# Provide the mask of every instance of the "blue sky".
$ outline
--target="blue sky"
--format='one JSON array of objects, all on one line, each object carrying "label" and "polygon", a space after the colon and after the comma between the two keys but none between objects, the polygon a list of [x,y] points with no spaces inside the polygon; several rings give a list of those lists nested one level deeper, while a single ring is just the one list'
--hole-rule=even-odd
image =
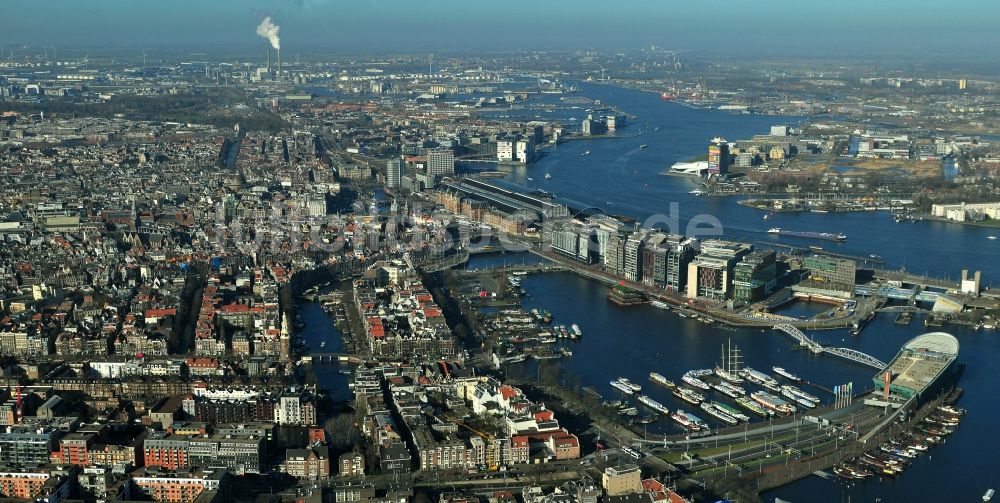
[{"label": "blue sky", "polygon": [[996,22],[1000,17],[1000,0],[831,0],[697,0],[506,0],[500,1],[414,0],[47,0],[8,2],[0,23],[0,44],[22,43],[63,46],[205,47],[263,49],[262,41],[255,36],[255,26],[268,13],[280,27],[284,52],[343,51],[371,50],[384,51],[630,48],[656,44],[664,47],[725,52],[765,51],[777,55],[835,54],[841,52],[870,54],[984,54],[993,58],[1000,43]]}]

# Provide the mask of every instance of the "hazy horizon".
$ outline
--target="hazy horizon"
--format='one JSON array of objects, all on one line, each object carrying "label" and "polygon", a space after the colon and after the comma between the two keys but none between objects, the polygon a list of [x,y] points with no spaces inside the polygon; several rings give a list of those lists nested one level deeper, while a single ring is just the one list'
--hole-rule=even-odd
[{"label": "hazy horizon", "polygon": [[284,53],[368,51],[372,52],[553,50],[637,48],[655,45],[669,49],[769,56],[820,56],[869,57],[881,55],[996,57],[992,49],[1000,45],[1000,35],[990,24],[1000,16],[1000,3],[974,0],[947,3],[925,0],[870,2],[847,0],[832,6],[779,0],[748,2],[735,0],[663,2],[629,1],[612,3],[587,0],[572,2],[532,2],[514,0],[501,4],[439,0],[427,6],[407,1],[245,0],[145,2],[120,0],[52,1],[13,8],[0,24],[2,46],[25,44],[71,48],[111,46],[157,47],[210,52],[214,49],[263,51],[267,43],[254,32],[263,18],[270,15],[279,28]]}]

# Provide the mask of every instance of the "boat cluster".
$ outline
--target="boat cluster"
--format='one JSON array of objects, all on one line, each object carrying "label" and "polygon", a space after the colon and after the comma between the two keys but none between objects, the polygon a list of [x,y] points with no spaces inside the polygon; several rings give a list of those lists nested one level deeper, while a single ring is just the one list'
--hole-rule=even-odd
[{"label": "boat cluster", "polygon": [[529,313],[519,309],[506,309],[493,314],[481,324],[485,331],[497,335],[503,348],[501,361],[505,363],[516,363],[524,361],[529,357],[540,360],[572,356],[572,351],[566,347],[554,347],[561,340],[579,340],[582,336],[582,331],[577,324],[565,325],[551,325],[553,315],[546,309],[532,309]]},{"label": "boat cluster", "polygon": [[878,450],[866,453],[851,461],[834,466],[833,470],[835,474],[844,479],[865,479],[875,474],[893,476],[900,474],[914,459],[934,445],[941,443],[943,439],[954,431],[965,413],[964,409],[944,405],[939,407],[926,418],[920,421],[914,430],[900,434],[880,445]]}]

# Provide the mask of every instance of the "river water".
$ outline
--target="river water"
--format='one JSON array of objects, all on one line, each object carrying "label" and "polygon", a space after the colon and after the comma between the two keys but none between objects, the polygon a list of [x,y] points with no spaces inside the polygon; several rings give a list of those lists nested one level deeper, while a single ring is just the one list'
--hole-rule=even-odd
[{"label": "river water", "polygon": [[[767,132],[771,124],[798,123],[798,118],[738,115],[662,102],[655,94],[598,85],[583,85],[583,94],[638,117],[620,133],[623,138],[570,141],[545,150],[545,155],[532,166],[515,168],[504,182],[523,188],[548,190],[563,201],[577,207],[596,207],[645,221],[652,215],[671,215],[670,203],[677,202],[679,231],[684,232],[692,217],[706,214],[720,221],[725,237],[742,240],[818,246],[857,256],[882,255],[888,267],[955,279],[963,268],[984,270],[984,284],[999,283],[995,267],[1000,261],[1000,242],[985,239],[997,230],[933,222],[895,223],[887,212],[775,214],[765,222],[761,212],[737,204],[734,198],[697,197],[688,193],[695,187],[688,179],[658,174],[670,165],[705,153],[709,139],[718,135],[733,140]],[[524,278],[525,306],[551,310],[557,324],[578,323],[584,334],[580,342],[562,344],[573,349],[573,358],[562,360],[565,369],[609,397],[616,396],[608,381],[622,375],[643,386],[643,391],[672,409],[686,406],[647,380],[649,372],[658,372],[676,381],[685,370],[710,367],[720,360],[721,344],[731,341],[740,347],[747,365],[768,371],[777,364],[827,388],[850,381],[861,388],[870,388],[873,369],[831,356],[817,356],[797,349],[790,338],[773,331],[737,330],[702,323],[648,306],[621,308],[606,301],[604,285],[567,273],[548,273]],[[990,428],[1000,409],[992,391],[1000,371],[995,355],[1000,351],[1000,332],[976,331],[962,327],[945,326],[961,343],[959,361],[967,366],[960,385],[967,390],[960,404],[970,410],[957,432],[894,480],[872,480],[849,483],[811,477],[763,494],[768,502],[777,497],[789,501],[927,501],[975,501],[990,487],[1000,487],[1000,472],[988,468],[1000,442]],[[860,336],[852,336],[845,330],[813,332],[817,341],[854,348],[887,361],[911,338],[927,331],[918,316],[907,326],[896,325],[890,313],[877,316]],[[842,232],[849,236],[845,243],[833,243],[767,235],[766,230],[773,225],[795,230]],[[474,256],[468,267],[485,267],[500,261],[534,260],[509,256]],[[663,420],[647,428],[650,433],[676,432],[675,426]],[[528,374],[537,371],[529,361],[521,369]]]}]

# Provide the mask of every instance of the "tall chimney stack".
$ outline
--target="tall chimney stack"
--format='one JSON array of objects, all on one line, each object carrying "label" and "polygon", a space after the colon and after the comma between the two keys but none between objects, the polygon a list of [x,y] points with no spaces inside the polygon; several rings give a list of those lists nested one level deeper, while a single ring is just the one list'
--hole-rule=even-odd
[{"label": "tall chimney stack", "polygon": [[280,48],[276,50],[277,56],[277,80],[281,80],[281,65],[280,52],[281,52]]}]

